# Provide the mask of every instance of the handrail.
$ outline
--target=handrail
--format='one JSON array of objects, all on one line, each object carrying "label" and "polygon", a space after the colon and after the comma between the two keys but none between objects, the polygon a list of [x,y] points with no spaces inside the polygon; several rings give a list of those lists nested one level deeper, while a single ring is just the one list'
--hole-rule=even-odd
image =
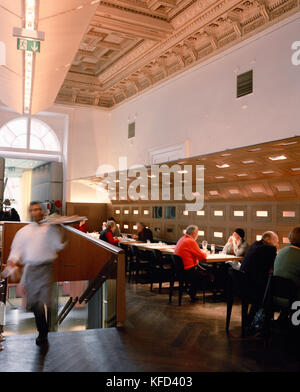
[{"label": "handrail", "polygon": [[84,292],[79,299],[80,304],[84,301],[87,303],[102,285],[106,280],[108,276],[116,270],[116,260],[113,258],[106,263],[106,264],[97,275]]},{"label": "handrail", "polygon": [[98,239],[93,238],[93,237],[88,234],[84,233],[77,229],[73,227],[63,224],[61,224],[62,227],[68,231],[72,232],[78,235],[83,237],[89,241],[94,243],[111,252],[115,254],[119,254],[124,253],[124,250],[114,245],[108,243],[108,242]]},{"label": "handrail", "polygon": [[59,314],[56,319],[54,324],[56,325],[59,321],[68,308],[72,302],[73,301],[73,297],[70,297]]},{"label": "handrail", "polygon": [[77,302],[78,300],[78,295],[71,303],[69,307],[68,308],[59,320],[58,322],[59,324],[60,325],[69,313],[73,308]]}]

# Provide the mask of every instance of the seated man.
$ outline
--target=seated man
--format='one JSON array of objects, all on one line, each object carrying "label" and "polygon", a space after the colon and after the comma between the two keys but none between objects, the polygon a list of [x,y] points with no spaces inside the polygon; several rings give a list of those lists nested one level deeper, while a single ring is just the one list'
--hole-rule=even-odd
[{"label": "seated man", "polygon": [[99,238],[100,239],[109,243],[113,245],[117,244],[119,241],[119,239],[115,239],[113,235],[113,231],[115,230],[115,225],[116,225],[114,221],[108,221],[106,225],[106,226],[105,230],[101,231]]},{"label": "seated man", "polygon": [[207,271],[197,263],[206,259],[208,255],[200,249],[196,241],[198,234],[198,227],[195,225],[189,225],[186,230],[186,234],[180,238],[176,245],[175,249],[174,254],[180,256],[184,265],[185,273],[187,281],[191,282],[191,286],[189,292],[192,301],[196,300],[196,294],[197,286],[203,281],[204,277],[207,277]]},{"label": "seated man", "polygon": [[229,238],[226,244],[223,249],[223,253],[225,253],[229,255],[234,255],[239,257],[243,257],[245,254],[249,246],[247,242],[245,240],[245,233],[243,229],[239,228],[237,228],[234,232]]},{"label": "seated man", "polygon": [[240,270],[246,274],[247,289],[252,306],[249,315],[249,323],[251,322],[256,312],[261,305],[268,279],[269,273],[272,271],[279,243],[277,234],[271,231],[267,231],[262,235],[262,239],[260,241],[256,241],[251,245],[247,251],[241,264]]},{"label": "seated man", "polygon": [[137,230],[138,234],[136,235],[132,235],[132,238],[138,239],[138,241],[145,242],[147,242],[147,240],[151,240],[149,241],[153,242],[153,236],[152,231],[141,222],[138,222],[137,225]]},{"label": "seated man", "polygon": [[[280,251],[276,257],[274,265],[274,276],[279,276],[285,278],[291,279],[295,284],[298,288],[296,300],[300,300],[300,227],[296,227],[290,232],[289,236],[290,246],[285,247]],[[277,299],[278,303],[283,306],[289,302],[283,299]]]}]

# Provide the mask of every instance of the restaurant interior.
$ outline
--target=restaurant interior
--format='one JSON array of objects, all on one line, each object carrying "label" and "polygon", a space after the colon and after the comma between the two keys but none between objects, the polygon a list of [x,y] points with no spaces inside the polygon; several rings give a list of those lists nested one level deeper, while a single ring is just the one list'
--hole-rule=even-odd
[{"label": "restaurant interior", "polygon": [[[300,82],[300,0],[196,0],[68,0],[63,2],[56,0],[0,0],[0,209],[1,261],[0,298],[0,367],[2,372],[300,372],[300,324],[299,303],[300,271],[300,133],[299,122]],[[46,347],[36,343],[37,319],[29,307],[28,287],[24,286],[25,267],[18,276],[5,275],[17,236],[33,224],[29,206],[32,201],[44,211],[42,225],[59,230],[64,246],[54,258],[51,305],[44,305],[49,333]],[[268,251],[275,253],[267,267]],[[32,235],[30,245],[34,250],[36,239]],[[259,253],[258,246],[264,247],[265,253]]]}]

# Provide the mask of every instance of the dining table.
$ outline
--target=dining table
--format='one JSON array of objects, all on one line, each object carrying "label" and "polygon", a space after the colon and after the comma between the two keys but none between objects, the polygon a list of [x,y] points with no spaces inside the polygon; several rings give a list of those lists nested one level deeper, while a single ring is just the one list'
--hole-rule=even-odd
[{"label": "dining table", "polygon": [[[133,245],[137,246],[140,250],[151,250],[155,249],[160,251],[164,254],[168,254],[170,255],[174,254],[175,249],[176,245],[169,245],[162,242],[154,243],[141,242],[131,238],[119,238],[120,242],[125,245]],[[243,260],[243,257],[238,257],[234,255],[229,255],[221,253],[213,254],[206,250],[207,256],[206,263],[224,263],[232,261],[239,261]]]}]

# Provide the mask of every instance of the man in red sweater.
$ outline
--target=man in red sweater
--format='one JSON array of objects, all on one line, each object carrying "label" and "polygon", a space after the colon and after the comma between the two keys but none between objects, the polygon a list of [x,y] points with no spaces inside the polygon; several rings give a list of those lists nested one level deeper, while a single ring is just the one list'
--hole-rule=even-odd
[{"label": "man in red sweater", "polygon": [[181,257],[184,266],[186,278],[187,282],[191,282],[191,286],[189,290],[189,294],[192,301],[196,301],[196,292],[197,288],[204,278],[207,278],[208,274],[206,270],[198,264],[198,261],[205,261],[208,255],[200,249],[196,241],[198,234],[198,227],[195,225],[189,225],[186,230],[186,234],[180,238],[176,245],[174,253]]}]

